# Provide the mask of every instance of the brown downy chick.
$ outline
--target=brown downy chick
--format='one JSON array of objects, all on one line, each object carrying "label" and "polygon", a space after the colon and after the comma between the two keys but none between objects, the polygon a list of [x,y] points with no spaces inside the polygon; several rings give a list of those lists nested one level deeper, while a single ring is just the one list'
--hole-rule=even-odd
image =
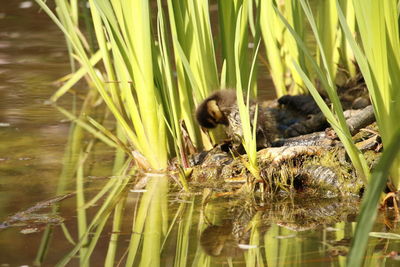
[{"label": "brown downy chick", "polygon": [[[236,143],[240,143],[243,136],[239,110],[236,101],[236,92],[233,90],[221,90],[216,92],[204,100],[198,107],[196,111],[196,118],[200,125],[205,128],[214,128],[219,124],[225,125],[225,130],[228,136]],[[257,147],[262,148],[270,146],[271,142],[277,137],[276,119],[269,109],[261,106],[258,106],[258,113],[256,129]],[[256,108],[256,104],[253,100],[250,105],[250,109],[251,123],[253,120]]]}]

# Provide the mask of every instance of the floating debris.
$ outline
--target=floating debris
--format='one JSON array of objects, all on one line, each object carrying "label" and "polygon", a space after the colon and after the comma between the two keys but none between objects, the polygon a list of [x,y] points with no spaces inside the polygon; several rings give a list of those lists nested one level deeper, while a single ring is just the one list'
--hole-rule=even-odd
[{"label": "floating debris", "polygon": [[36,213],[43,209],[51,207],[52,205],[61,201],[71,197],[75,194],[70,193],[65,195],[56,197],[49,200],[44,201],[40,202],[29,208],[23,211],[15,213],[14,215],[10,216],[4,221],[0,225],[0,229],[4,229],[12,227],[26,227],[20,232],[25,234],[37,232],[42,230],[44,225],[52,224],[55,225],[61,224],[64,220],[64,218],[56,214],[52,213]]},{"label": "floating debris", "polygon": [[33,5],[32,1],[23,1],[25,2],[21,2],[19,5],[19,8],[23,9],[27,9],[32,7]]}]

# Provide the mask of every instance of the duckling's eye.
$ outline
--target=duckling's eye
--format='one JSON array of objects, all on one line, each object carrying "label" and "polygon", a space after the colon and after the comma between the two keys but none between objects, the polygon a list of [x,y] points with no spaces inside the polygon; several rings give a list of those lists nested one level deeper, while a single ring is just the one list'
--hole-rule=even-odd
[{"label": "duckling's eye", "polygon": [[211,114],[210,114],[213,119],[216,119],[217,117],[217,113],[213,110],[210,111]]}]

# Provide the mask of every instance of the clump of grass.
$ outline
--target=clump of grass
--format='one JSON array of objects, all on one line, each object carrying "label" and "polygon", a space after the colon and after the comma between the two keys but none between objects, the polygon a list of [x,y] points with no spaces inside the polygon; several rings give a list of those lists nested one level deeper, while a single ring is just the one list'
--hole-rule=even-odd
[{"label": "clump of grass", "polygon": [[[379,130],[385,147],[391,143],[395,134],[400,128],[397,123],[398,115],[400,112],[400,106],[397,104],[400,100],[400,94],[397,92],[400,85],[400,79],[398,75],[400,68],[400,48],[399,27],[397,21],[397,4],[393,1],[388,1],[382,4],[371,1],[366,3],[359,1],[353,1],[357,22],[360,32],[360,37],[364,53],[351,35],[344,19],[343,13],[340,13],[341,17],[341,24],[345,32],[346,37],[350,44],[365,80],[372,101]],[[390,171],[391,177],[392,190],[400,190],[400,157],[396,157]],[[365,4],[369,4],[366,8]]]},{"label": "clump of grass", "polygon": [[242,143],[249,159],[249,163],[247,167],[252,174],[259,179],[259,171],[257,163],[257,152],[256,129],[257,122],[258,106],[256,106],[253,119],[250,115],[250,110],[251,106],[250,101],[252,75],[254,74],[255,61],[259,46],[259,42],[256,49],[250,74],[247,79],[248,82],[247,87],[246,103],[244,97],[242,83],[242,74],[240,70],[240,56],[244,50],[239,49],[242,46],[241,41],[246,38],[242,38],[244,23],[246,26],[246,18],[243,7],[247,6],[242,5],[239,10],[236,25],[235,43],[234,47],[236,78],[236,88],[237,100],[242,128],[243,138]]},{"label": "clump of grass", "polygon": [[[197,147],[210,147],[205,136],[201,134],[193,119],[192,112],[199,101],[207,96],[212,90],[220,87],[209,15],[208,1],[191,1],[185,2],[167,1],[171,35],[171,40],[168,39],[168,28],[165,22],[161,1],[157,1],[158,11],[156,27],[152,27],[148,5],[133,3],[120,3],[97,0],[89,0],[92,20],[99,49],[92,57],[87,51],[83,35],[77,30],[77,22],[69,15],[76,6],[72,3],[56,1],[59,19],[46,8],[42,0],[37,1],[65,33],[82,67],[52,99],[56,100],[84,75],[88,75],[125,133],[130,146],[144,155],[154,167],[165,166],[166,159],[177,154],[185,162],[185,146],[181,130],[183,120],[190,138]],[[222,53],[224,57],[221,76],[221,85],[225,86],[235,84],[238,91],[238,100],[246,90],[248,96],[256,96],[256,61],[249,65],[249,31],[253,34],[254,41],[258,40],[259,25],[267,46],[268,58],[276,57],[275,63],[271,64],[271,71],[279,73],[273,76],[276,84],[280,84],[280,95],[285,93],[285,65],[290,69],[294,80],[295,91],[299,92],[304,87],[293,61],[300,65],[303,71],[308,75],[304,52],[288,31],[284,32],[284,25],[274,13],[272,8],[274,1],[256,3],[257,12],[253,13],[252,1],[240,1],[234,4],[218,1],[218,7],[221,24]],[[287,0],[281,8],[302,40],[306,39],[303,13],[298,2]],[[244,130],[247,151],[254,154],[255,149],[251,149],[248,136],[253,134],[250,128]],[[99,76],[96,66],[100,60],[106,71],[104,76]],[[247,114],[241,109],[244,129],[248,121],[250,126],[254,118],[245,118]],[[133,20],[133,15],[141,20],[130,28],[127,22]],[[174,60],[177,76],[175,80],[172,62]],[[157,28],[157,38],[153,37],[152,29]],[[259,24],[254,24],[254,13]],[[135,9],[135,13],[130,13],[129,9]],[[173,44],[171,53],[170,48],[169,43]],[[267,15],[272,17],[267,20]]]},{"label": "clump of grass", "polygon": [[400,43],[397,16],[396,2],[392,1],[381,3],[373,1],[363,2],[356,0],[353,3],[361,38],[360,45],[354,40],[338,1],[336,1],[339,13],[339,17],[342,29],[350,45],[365,80],[371,98],[384,147],[384,153],[374,170],[362,204],[355,235],[347,261],[349,266],[358,266],[362,264],[368,238],[368,234],[372,227],[377,212],[376,208],[385,186],[388,182],[390,189],[394,191],[399,190],[400,184],[400,170],[399,166],[400,156],[398,152],[399,148],[400,128],[396,122],[400,109],[397,103],[400,99],[400,94],[397,93],[400,81],[398,75],[400,63]]},{"label": "clump of grass", "polygon": [[347,152],[359,175],[364,178],[365,183],[369,175],[369,169],[365,159],[362,154],[354,144],[352,137],[346,123],[343,113],[343,109],[336,91],[336,86],[326,57],[324,51],[317,26],[310,6],[305,0],[299,0],[309,22],[319,49],[322,62],[322,67],[318,65],[316,59],[312,57],[306,45],[301,38],[275,6],[275,10],[293,36],[305,55],[313,70],[327,93],[332,104],[333,112],[324,101],[310,78],[297,62],[293,60],[293,63],[297,71],[302,78],[310,93],[334,130],[344,145]]}]

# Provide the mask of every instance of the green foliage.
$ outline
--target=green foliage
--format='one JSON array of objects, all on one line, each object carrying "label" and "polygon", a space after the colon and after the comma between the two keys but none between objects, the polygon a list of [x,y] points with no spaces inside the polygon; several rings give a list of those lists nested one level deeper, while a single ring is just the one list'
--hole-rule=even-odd
[{"label": "green foliage", "polygon": [[[178,117],[184,120],[193,141],[200,147],[202,139],[198,127],[195,126],[195,122],[192,114],[195,109],[195,105],[207,96],[214,90],[219,88],[218,76],[214,46],[210,22],[208,1],[184,1],[168,0],[168,14],[171,27],[171,34],[174,59],[176,69],[178,93],[175,89],[175,96],[178,96],[179,100],[180,113]],[[159,4],[159,10],[162,10],[160,3]]]},{"label": "green foliage", "polygon": [[[124,2],[99,0],[89,0],[91,15],[99,51],[91,55],[83,34],[78,30],[77,9],[76,1],[56,1],[58,18],[41,0],[36,0],[61,29],[67,38],[73,55],[82,66],[51,99],[56,100],[67,91],[84,75],[88,75],[127,137],[128,146],[142,153],[154,168],[165,168],[168,156],[178,155],[185,163],[185,142],[182,136],[182,127],[186,127],[189,137],[198,148],[204,143],[207,147],[206,139],[195,124],[192,114],[198,102],[219,87],[217,63],[210,21],[208,1],[167,1],[170,28],[166,25],[161,0],[157,1],[158,10],[156,24],[152,27],[148,3],[141,1]],[[391,140],[395,123],[395,115],[400,113],[398,105],[393,105],[400,94],[396,93],[400,80],[396,75],[400,69],[400,57],[396,5],[393,0],[381,5],[372,1],[370,7],[364,9],[359,1],[340,0],[345,7],[347,18],[337,16],[337,7],[330,1],[318,2],[315,8],[318,20],[315,19],[308,2],[287,0],[278,6],[276,1],[255,1],[257,12],[253,12],[253,0],[239,0],[234,2],[218,1],[220,23],[221,49],[223,58],[221,82],[224,86],[236,85],[244,130],[244,143],[249,155],[256,150],[249,140],[256,141],[250,125],[253,118],[248,118],[249,112],[245,112],[241,97],[246,92],[248,97],[256,95],[256,52],[251,66],[249,59],[250,31],[257,39],[257,31],[261,29],[274,82],[280,95],[287,93],[286,74],[289,70],[293,80],[291,92],[299,92],[306,86],[319,104],[322,110],[344,144],[355,166],[364,177],[368,177],[368,170],[361,154],[354,146],[343,116],[340,102],[336,94],[335,80],[340,54],[350,73],[354,73],[350,59],[349,45],[353,48],[358,63],[368,85],[384,144]],[[314,80],[316,76],[332,101],[333,113],[320,98]],[[309,21],[318,52],[315,58],[309,51],[309,33],[305,24],[305,17]],[[364,54],[360,50],[352,37],[355,26],[355,16],[359,26]],[[399,168],[392,167],[393,188],[399,188]],[[282,23],[274,8],[282,12],[286,22]],[[99,61],[103,64],[106,74],[101,74],[97,66]],[[116,143],[120,143],[103,128],[102,132]],[[343,31],[338,30],[338,18],[341,22]],[[101,126],[92,121],[96,128],[101,130]],[[352,28],[343,28],[345,22]],[[254,157],[250,156],[253,165],[256,161]],[[373,22],[369,30],[369,19]],[[176,70],[176,79],[174,75],[174,65]],[[135,19],[133,25],[128,24]]]},{"label": "green foliage", "polygon": [[[297,71],[295,65],[294,67],[293,60],[297,63],[308,76],[309,74],[308,67],[307,67],[303,50],[300,47],[298,43],[289,31],[285,30],[284,41],[285,60],[293,80],[289,92],[292,94],[296,94],[305,93],[304,82],[301,76]],[[302,40],[306,42],[307,35],[306,34],[304,13],[302,9],[298,0],[285,0],[284,14],[288,22],[293,28]]]},{"label": "green foliage", "polygon": [[[342,12],[340,12],[341,18],[341,24],[345,32],[365,80],[372,102],[383,143],[385,148],[392,142],[394,135],[400,128],[397,121],[400,110],[398,103],[400,100],[399,88],[400,84],[400,78],[398,74],[400,70],[400,44],[397,8],[397,2],[392,0],[382,2],[369,0],[367,2],[355,0],[353,2],[358,26],[360,32],[361,42],[364,53],[355,41],[348,29]],[[396,190],[400,189],[400,157],[396,157],[390,172],[391,176],[392,189]]]},{"label": "green foliage", "polygon": [[[355,63],[354,65],[355,60],[353,52],[349,43],[341,27],[339,27],[341,32],[340,31],[341,39],[341,44],[339,48],[340,60],[340,64],[347,70],[350,77],[354,77],[357,73]],[[354,9],[353,5],[352,0],[340,0],[340,5],[342,10],[345,15],[346,21],[348,26],[351,33],[356,33],[356,23]]]},{"label": "green foliage", "polygon": [[261,1],[260,12],[260,25],[263,39],[266,50],[266,54],[269,62],[269,68],[271,77],[274,83],[276,92],[278,96],[282,96],[288,93],[285,84],[285,74],[286,66],[283,57],[282,52],[284,24],[280,20],[274,11],[273,6],[274,0],[267,0]]},{"label": "green foliage", "polygon": [[[98,0],[90,0],[91,15],[99,51],[92,55],[86,51],[83,35],[74,27],[78,22],[73,20],[76,6],[64,1],[56,1],[60,20],[47,8],[42,0],[37,1],[65,33],[76,57],[82,66],[60,90],[51,99],[56,100],[68,90],[82,77],[87,74],[124,131],[130,146],[144,155],[154,168],[164,168],[168,157],[178,155],[185,167],[185,145],[181,130],[186,127],[189,137],[197,147],[208,146],[207,140],[196,126],[192,114],[197,103],[209,95],[211,91],[220,87],[219,83],[216,58],[207,1],[167,1],[170,35],[166,26],[161,0],[157,1],[158,10],[156,24],[152,27],[148,4],[140,1],[125,2]],[[286,73],[289,69],[293,80],[291,92],[299,92],[304,90],[304,78],[297,68],[297,64],[312,82],[315,71],[320,80],[322,75],[327,75],[314,70],[310,72],[305,53],[299,43],[285,27],[273,10],[274,1],[256,1],[257,12],[253,13],[253,0],[240,0],[231,2],[218,1],[218,7],[220,22],[221,49],[223,58],[221,81],[223,86],[237,86],[239,99],[244,92],[249,96],[256,96],[256,52],[251,66],[249,60],[249,26],[255,42],[260,28],[266,45],[272,75],[280,96],[286,93]],[[318,44],[320,67],[327,68],[330,79],[323,82],[334,90],[333,80],[336,72],[337,62],[330,53],[325,54],[320,51],[336,50],[338,42],[336,37],[337,29],[334,6],[329,5],[329,14],[323,14],[327,9],[319,5],[319,34],[324,33]],[[304,44],[307,37],[303,11],[298,1],[286,0],[280,9]],[[251,121],[239,102],[244,129],[244,143],[249,155],[255,151],[255,135],[251,144]],[[96,63],[100,60],[104,66],[105,74],[100,75]],[[344,129],[342,141],[350,143],[348,134]],[[335,99],[336,112],[341,109]],[[255,165],[255,156],[250,156],[251,162]],[[358,163],[358,169],[363,169],[362,164]],[[156,27],[157,39],[153,37]],[[133,26],[129,26],[129,21],[134,21]],[[342,127],[343,119],[338,115]],[[322,18],[332,18],[325,22]],[[174,75],[174,65],[176,69],[176,79]]]},{"label": "green foliage", "polygon": [[[255,177],[258,177],[257,154],[256,129],[257,121],[258,107],[255,108],[254,117],[253,119],[250,115],[250,106],[251,83],[252,79],[251,78],[254,72],[255,62],[256,56],[258,52],[259,44],[257,46],[255,53],[251,70],[248,76],[242,77],[240,57],[243,53],[243,41],[246,42],[246,38],[243,37],[244,34],[243,29],[247,23],[246,9],[242,9],[247,6],[245,0],[244,3],[239,9],[236,25],[234,48],[236,79],[236,86],[237,102],[242,126],[243,138],[242,142],[247,154],[249,158],[249,163],[248,168]],[[243,89],[247,89],[246,103],[244,98]],[[242,84],[246,82],[247,86],[243,88]],[[255,126],[252,129],[251,125]]]},{"label": "green foliage", "polygon": [[344,145],[348,154],[359,174],[364,180],[366,182],[369,175],[369,170],[365,158],[355,145],[345,120],[342,107],[339,99],[328,62],[326,58],[315,20],[310,7],[305,0],[300,0],[300,2],[309,22],[321,54],[322,63],[322,67],[318,65],[316,61],[310,53],[301,38],[290,25],[280,12],[275,8],[283,22],[291,33],[309,61],[321,84],[327,93],[332,104],[333,112],[328,106],[322,98],[315,86],[305,72],[297,62],[293,61],[294,66],[302,78],[309,91],[332,127]]},{"label": "green foliage", "polygon": [[[339,46],[341,45],[339,32],[338,27],[338,17],[335,2],[333,1],[317,1],[316,3],[318,12],[317,15],[317,19],[318,33],[320,37],[320,41],[323,52],[325,56],[326,64],[333,79],[336,77],[339,60]],[[317,60],[322,69],[323,65],[322,53],[321,48],[317,47]]]}]

